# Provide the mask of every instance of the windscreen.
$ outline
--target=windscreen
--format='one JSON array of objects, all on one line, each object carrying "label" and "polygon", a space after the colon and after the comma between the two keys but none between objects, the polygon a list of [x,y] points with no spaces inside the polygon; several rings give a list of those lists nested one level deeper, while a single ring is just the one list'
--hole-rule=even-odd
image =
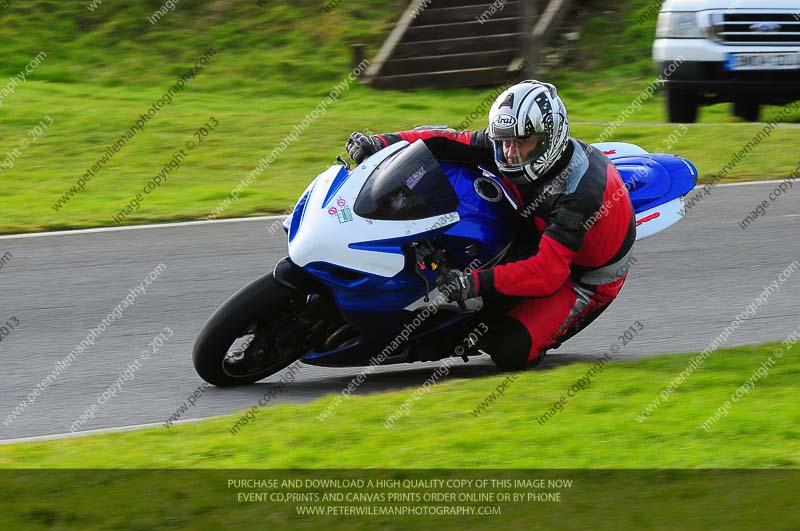
[{"label": "windscreen", "polygon": [[355,213],[363,218],[382,220],[404,220],[421,219],[449,213],[455,211],[458,205],[458,199],[445,173],[423,141],[417,141],[386,159],[375,168],[357,197],[354,207]]}]

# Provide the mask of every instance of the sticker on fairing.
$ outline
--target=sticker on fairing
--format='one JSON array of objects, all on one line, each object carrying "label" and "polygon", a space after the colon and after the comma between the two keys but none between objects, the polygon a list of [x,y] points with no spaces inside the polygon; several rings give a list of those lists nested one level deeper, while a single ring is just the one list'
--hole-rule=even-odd
[{"label": "sticker on fairing", "polygon": [[421,180],[425,173],[425,167],[421,167],[417,170],[407,179],[406,184],[409,189],[413,189],[416,184]]},{"label": "sticker on fairing", "polygon": [[344,208],[339,210],[337,214],[338,219],[340,224],[353,221],[352,214],[350,208]]}]

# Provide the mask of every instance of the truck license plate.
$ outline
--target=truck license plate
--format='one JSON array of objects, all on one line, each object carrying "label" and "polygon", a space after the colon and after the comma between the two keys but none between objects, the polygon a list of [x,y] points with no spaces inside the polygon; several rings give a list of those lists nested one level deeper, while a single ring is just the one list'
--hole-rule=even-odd
[{"label": "truck license plate", "polygon": [[793,52],[791,53],[729,53],[725,65],[725,70],[729,71],[752,70],[789,70],[800,69],[800,53]]}]

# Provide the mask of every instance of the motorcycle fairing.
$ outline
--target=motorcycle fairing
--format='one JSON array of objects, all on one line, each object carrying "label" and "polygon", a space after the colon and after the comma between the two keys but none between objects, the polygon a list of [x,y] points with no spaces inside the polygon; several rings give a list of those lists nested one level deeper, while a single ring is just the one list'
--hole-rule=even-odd
[{"label": "motorcycle fairing", "polygon": [[[415,257],[408,252],[409,244],[435,237],[459,267],[479,268],[502,255],[511,242],[513,210],[517,208],[502,181],[484,169],[436,162],[421,140],[414,143],[400,142],[385,148],[350,171],[338,164],[321,173],[307,188],[285,226],[289,234],[289,254],[292,262],[326,284],[344,318],[360,335],[330,351],[309,353],[303,361],[319,365],[356,365],[367,361],[386,346],[387,338],[394,338],[409,320],[428,307],[425,288],[415,267]],[[683,196],[692,189],[698,171],[688,160],[668,155],[653,155],[632,144],[612,143],[596,145],[611,158],[629,189],[638,222],[637,240],[662,231],[682,218]],[[411,334],[410,342],[447,327],[466,314],[444,304],[432,319]],[[433,287],[436,272],[427,269],[421,273]],[[434,301],[435,288],[426,294]]]},{"label": "motorcycle fairing", "polygon": [[592,145],[604,152],[615,166],[627,188],[635,211],[637,223],[637,240],[644,239],[660,232],[680,221],[685,214],[683,198],[695,187],[698,174],[697,168],[689,161],[681,157],[667,154],[651,154],[640,147],[632,144],[613,142]]},{"label": "motorcycle fairing", "polygon": [[[411,244],[435,237],[461,267],[479,267],[490,262],[510,245],[513,207],[506,198],[507,192],[496,177],[475,167],[438,163],[422,141],[412,144],[401,142],[386,148],[349,172],[339,164],[320,174],[298,203],[289,222],[289,255],[292,262],[316,277],[328,287],[345,320],[363,335],[362,341],[325,353],[310,353],[307,359],[316,363],[352,361],[370,348],[382,347],[373,343],[395,335],[406,321],[424,308],[405,309],[427,294],[415,266],[416,261],[408,249]],[[445,304],[440,313],[442,319],[460,319],[458,308]],[[428,268],[421,272],[433,287],[436,273]]]}]

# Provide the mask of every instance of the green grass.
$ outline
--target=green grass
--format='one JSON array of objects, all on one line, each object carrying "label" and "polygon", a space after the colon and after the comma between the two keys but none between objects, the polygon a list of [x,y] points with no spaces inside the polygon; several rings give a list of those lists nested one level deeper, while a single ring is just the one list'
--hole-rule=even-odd
[{"label": "green grass", "polygon": [[[190,153],[179,169],[168,176],[165,183],[125,220],[130,223],[206,218],[281,140],[321,101],[317,98],[275,97],[264,99],[186,89],[166,107],[87,184],[85,189],[57,212],[51,207],[155,99],[159,98],[167,86],[144,89],[30,82],[13,95],[13,104],[0,108],[0,154],[19,148],[28,131],[47,115],[54,121],[43,137],[21,152],[13,167],[2,173],[4,184],[0,222],[0,232],[9,232],[114,225],[113,216],[122,209],[195,133],[213,115],[221,124]],[[457,91],[442,99],[437,92],[418,92],[413,98],[354,87],[317,119],[219,217],[230,217],[282,211],[292,206],[303,187],[343,152],[343,143],[351,130],[392,131],[423,123],[460,124],[488,92]],[[758,125],[694,125],[668,151],[681,154],[696,162],[704,179],[713,174],[760,129]],[[786,177],[797,164],[795,130],[782,128],[733,171],[728,180],[738,180]],[[637,143],[652,151],[667,151],[666,139],[676,128],[657,126],[622,126],[613,139]],[[583,102],[573,114],[575,135],[590,140],[597,138],[606,126],[579,123],[598,119]],[[196,84],[213,75],[214,63],[198,75]]]},{"label": "green grass", "polygon": [[[338,408],[337,415],[321,422],[318,418],[333,397],[325,397],[306,405],[278,405],[264,409],[234,437],[228,431],[239,415],[191,424],[78,438],[0,446],[0,492],[4,501],[0,529],[110,529],[117,530],[253,528],[306,529],[431,529],[484,529],[501,523],[505,529],[529,529],[531,522],[550,529],[759,530],[768,520],[770,529],[791,530],[800,527],[800,514],[788,510],[796,501],[800,455],[800,411],[795,407],[800,358],[789,348],[770,370],[707,432],[700,426],[768,360],[777,344],[720,350],[713,354],[642,424],[634,419],[689,363],[690,355],[673,355],[629,362],[611,362],[568,401],[562,410],[542,425],[536,420],[587,372],[589,364],[580,363],[524,373],[478,419],[470,413],[506,376],[441,381],[411,404],[409,413],[388,430],[382,423],[412,397],[413,389],[352,398]],[[489,487],[471,492],[561,492],[560,503],[457,503],[451,505],[500,505],[502,521],[496,516],[352,516],[300,517],[296,506],[398,506],[394,503],[309,503],[270,501],[247,503],[238,501],[238,493],[335,492],[462,492],[456,489],[316,488],[265,488],[229,487],[230,479],[267,480],[376,479],[571,479],[572,487],[539,489]]]},{"label": "green grass", "polygon": [[800,358],[789,350],[754,388],[707,432],[700,426],[773,354],[773,346],[754,346],[716,351],[644,423],[634,420],[689,363],[689,355],[675,355],[635,361],[607,363],[586,389],[575,394],[559,413],[542,425],[537,421],[590,367],[581,363],[523,374],[478,418],[470,413],[505,379],[503,375],[438,383],[412,403],[409,414],[401,418],[388,430],[383,422],[412,396],[413,389],[353,398],[339,406],[336,415],[325,420],[317,419],[333,397],[325,397],[306,405],[280,405],[261,409],[255,419],[234,436],[228,431],[239,415],[194,424],[61,440],[0,446],[0,467],[9,468],[491,468],[779,468],[800,466],[800,410],[795,407]]},{"label": "green grass", "polygon": [[405,6],[405,0],[343,0],[335,10],[325,14],[323,7],[327,2],[317,0],[270,1],[260,7],[255,0],[218,1],[214,0],[181,0],[174,10],[153,24],[146,19],[164,4],[164,0],[147,0],[123,3],[106,0],[92,12],[87,9],[88,2],[65,2],[57,0],[32,0],[26,2],[12,1],[11,7],[0,10],[0,50],[3,54],[0,75],[15,75],[42,49],[48,54],[46,61],[35,71],[34,79],[106,87],[129,86],[145,88],[171,82],[188,64],[209,47],[216,49],[221,58],[213,77],[206,79],[204,89],[227,94],[236,93],[265,98],[281,95],[322,95],[330,82],[347,71],[351,59],[349,45],[360,42],[376,49]]},{"label": "green grass", "polygon": [[[349,71],[351,43],[366,43],[371,58],[406,2],[397,0],[345,0],[328,15],[316,1],[270,2],[264,8],[245,0],[229,6],[209,0],[184,0],[154,26],[145,19],[162,4],[161,0],[123,4],[105,2],[91,13],[83,3],[43,1],[15,2],[0,13],[0,78],[17,74],[38,51],[45,50],[48,58],[0,105],[0,162],[17,148],[12,167],[1,168],[0,233],[115,225],[113,218],[212,115],[221,125],[209,135],[125,223],[205,219]],[[479,106],[490,90],[379,92],[358,85],[348,91],[317,120],[219,216],[228,217],[282,212],[291,207],[306,184],[343,152],[342,144],[352,130],[395,131],[422,124],[444,123],[457,127]],[[592,141],[654,80],[649,54],[655,20],[640,25],[631,21],[650,4],[645,0],[630,0],[612,8],[598,4],[584,12],[582,37],[560,62],[540,76],[557,82],[568,107],[576,136]],[[650,97],[616,132],[612,140],[635,142],[650,150],[680,153],[698,164],[702,179],[708,179],[761,128],[756,125],[734,124],[724,104],[703,109],[702,125],[694,126],[675,143],[665,143],[674,127],[636,124],[665,120],[661,96]],[[208,66],[124,148],[61,211],[50,208],[116,139],[210,46],[218,52]],[[773,179],[787,177],[798,164],[795,152],[797,129],[781,127],[725,180]],[[46,115],[55,121],[42,138],[23,150],[20,144]],[[482,128],[486,108],[468,127]],[[764,116],[773,116],[778,110],[769,108]],[[800,121],[799,111],[789,121]]]}]

